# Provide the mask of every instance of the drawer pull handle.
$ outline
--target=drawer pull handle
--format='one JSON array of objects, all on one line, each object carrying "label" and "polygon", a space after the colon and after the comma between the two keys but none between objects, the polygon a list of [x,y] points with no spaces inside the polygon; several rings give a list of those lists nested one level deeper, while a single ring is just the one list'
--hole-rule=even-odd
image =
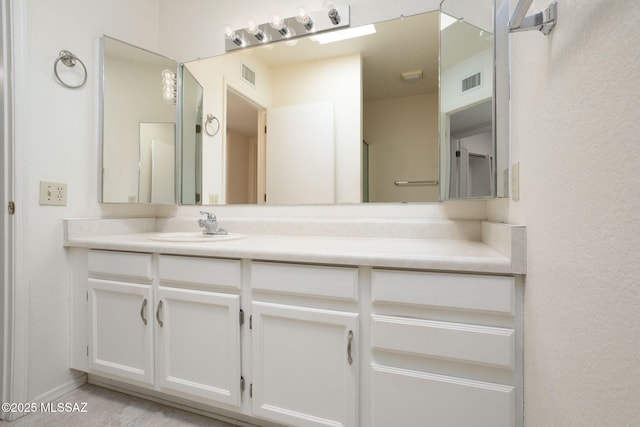
[{"label": "drawer pull handle", "polygon": [[148,302],[146,298],[144,298],[141,308],[140,312],[140,316],[145,326],[148,322],[145,316],[145,309],[147,305]]},{"label": "drawer pull handle", "polygon": [[347,355],[347,359],[349,364],[352,365],[353,361],[352,354],[352,345],[353,337],[353,333],[351,330],[348,332],[348,336]]},{"label": "drawer pull handle", "polygon": [[163,328],[163,322],[160,318],[160,311],[163,305],[162,300],[158,303],[158,304],[156,312],[156,318],[161,328],[162,326]]}]

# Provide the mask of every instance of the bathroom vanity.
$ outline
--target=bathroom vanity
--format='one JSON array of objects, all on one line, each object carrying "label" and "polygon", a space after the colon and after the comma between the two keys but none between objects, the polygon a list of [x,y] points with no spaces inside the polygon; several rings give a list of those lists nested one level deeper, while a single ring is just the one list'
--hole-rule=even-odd
[{"label": "bathroom vanity", "polygon": [[[183,226],[156,219],[128,220],[65,220],[66,241],[72,266],[72,368],[89,374],[90,382],[257,425],[334,426],[522,426],[522,293],[525,253],[524,227],[469,221],[440,221],[435,223],[403,221],[369,224],[366,220],[316,221],[307,236],[299,231],[311,224],[282,221],[268,222],[224,221],[226,228],[244,234],[243,238],[203,243],[150,240]],[[360,231],[378,229],[376,237]]]}]

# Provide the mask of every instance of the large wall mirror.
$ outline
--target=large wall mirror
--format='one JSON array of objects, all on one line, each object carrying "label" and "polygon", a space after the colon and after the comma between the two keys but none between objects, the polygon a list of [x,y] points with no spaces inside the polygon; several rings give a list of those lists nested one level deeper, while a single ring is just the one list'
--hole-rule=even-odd
[{"label": "large wall mirror", "polygon": [[508,56],[506,26],[508,11],[501,0],[496,14],[495,0],[444,0],[439,10],[349,29],[346,38],[328,41],[317,35],[235,51],[219,56],[187,62],[178,69],[180,111],[176,127],[174,103],[163,100],[162,70],[177,68],[174,61],[105,36],[103,40],[103,98],[102,203],[176,203],[187,205],[266,204],[270,205],[422,202],[507,196],[508,188]]},{"label": "large wall mirror", "polygon": [[101,203],[136,203],[175,204],[176,104],[172,86],[177,66],[175,61],[165,57],[104,35],[102,39],[102,148]]},{"label": "large wall mirror", "polygon": [[[201,165],[183,166],[182,204],[201,199],[203,204],[290,204],[384,202],[434,202],[439,200],[438,102],[439,12],[438,11],[367,26],[360,36],[326,43],[322,37],[313,37],[237,51],[221,56],[185,63],[184,67],[203,87],[203,111],[219,119],[222,129],[214,136],[205,131],[202,141],[202,182],[200,195],[197,187],[187,188],[184,182],[192,182],[191,172]],[[184,105],[183,109],[192,118],[197,105]],[[185,147],[193,146],[194,138],[183,141]],[[195,128],[199,123],[192,122],[184,127]],[[185,92],[184,99],[196,99]]]},{"label": "large wall mirror", "polygon": [[[360,28],[359,36],[329,43],[316,36],[241,50],[219,56],[185,63],[183,71],[196,81],[196,85],[184,85],[184,106],[183,159],[193,159],[195,163],[181,162],[181,204],[318,204],[380,202],[434,202],[447,199],[495,197],[497,169],[494,124],[494,72],[493,1],[444,0],[441,10],[379,23]],[[203,114],[216,118],[214,123],[201,121]],[[203,92],[201,97],[188,93],[190,87]],[[206,132],[197,134],[191,130],[201,128]]]}]

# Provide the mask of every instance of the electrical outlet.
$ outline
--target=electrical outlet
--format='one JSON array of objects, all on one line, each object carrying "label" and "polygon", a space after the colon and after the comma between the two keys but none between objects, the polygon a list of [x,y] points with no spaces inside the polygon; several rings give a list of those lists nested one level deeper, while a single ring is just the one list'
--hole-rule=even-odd
[{"label": "electrical outlet", "polygon": [[209,204],[212,205],[218,204],[218,194],[209,194]]},{"label": "electrical outlet", "polygon": [[40,205],[49,205],[66,206],[67,198],[67,184],[63,183],[59,183],[40,181],[40,185],[39,200]]}]

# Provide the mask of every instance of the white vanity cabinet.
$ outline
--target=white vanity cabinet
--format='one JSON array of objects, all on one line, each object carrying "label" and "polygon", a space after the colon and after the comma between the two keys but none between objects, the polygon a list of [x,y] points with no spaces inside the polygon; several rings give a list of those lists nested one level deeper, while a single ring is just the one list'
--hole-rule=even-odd
[{"label": "white vanity cabinet", "polygon": [[[252,313],[252,411],[254,415],[290,425],[301,426],[357,426],[358,402],[358,359],[359,317],[356,304],[358,270],[354,268],[254,262],[251,266],[251,282],[253,294]],[[288,303],[284,304],[260,301],[285,298]],[[335,301],[347,301],[338,308],[331,303]],[[319,305],[333,308],[318,308]]]},{"label": "white vanity cabinet", "polygon": [[414,426],[419,425],[497,427],[521,426],[521,353],[520,328],[516,309],[520,296],[513,277],[469,275],[374,269],[372,273],[372,312],[370,321],[372,355],[371,374],[371,426]]},{"label": "white vanity cabinet", "polygon": [[89,319],[88,338],[88,368],[92,372],[114,376],[137,383],[154,384],[153,320],[152,316],[153,302],[151,255],[90,251],[88,258],[89,277],[87,287],[88,315]]},{"label": "white vanity cabinet", "polygon": [[378,427],[396,426],[491,427],[522,427],[522,276],[397,269],[367,266],[331,265],[262,260],[73,248],[72,332],[73,336],[71,367],[89,373],[97,384],[112,385],[258,425]]},{"label": "white vanity cabinet", "polygon": [[[155,258],[149,254],[97,251],[88,251],[89,275],[87,291],[89,325],[88,372],[139,385],[153,385],[155,389],[188,399],[209,403],[216,402],[238,407],[241,402],[240,343],[240,302],[241,268],[239,260],[230,260],[160,255]],[[157,276],[152,275],[153,263],[157,264]]]},{"label": "white vanity cabinet", "polygon": [[[196,398],[207,403],[216,402],[237,406],[241,404],[240,305],[241,265],[239,260],[232,260],[160,255],[158,262],[158,273],[159,283],[156,294],[157,377],[156,382],[159,390],[188,398]],[[213,286],[217,292],[210,291]]]}]

